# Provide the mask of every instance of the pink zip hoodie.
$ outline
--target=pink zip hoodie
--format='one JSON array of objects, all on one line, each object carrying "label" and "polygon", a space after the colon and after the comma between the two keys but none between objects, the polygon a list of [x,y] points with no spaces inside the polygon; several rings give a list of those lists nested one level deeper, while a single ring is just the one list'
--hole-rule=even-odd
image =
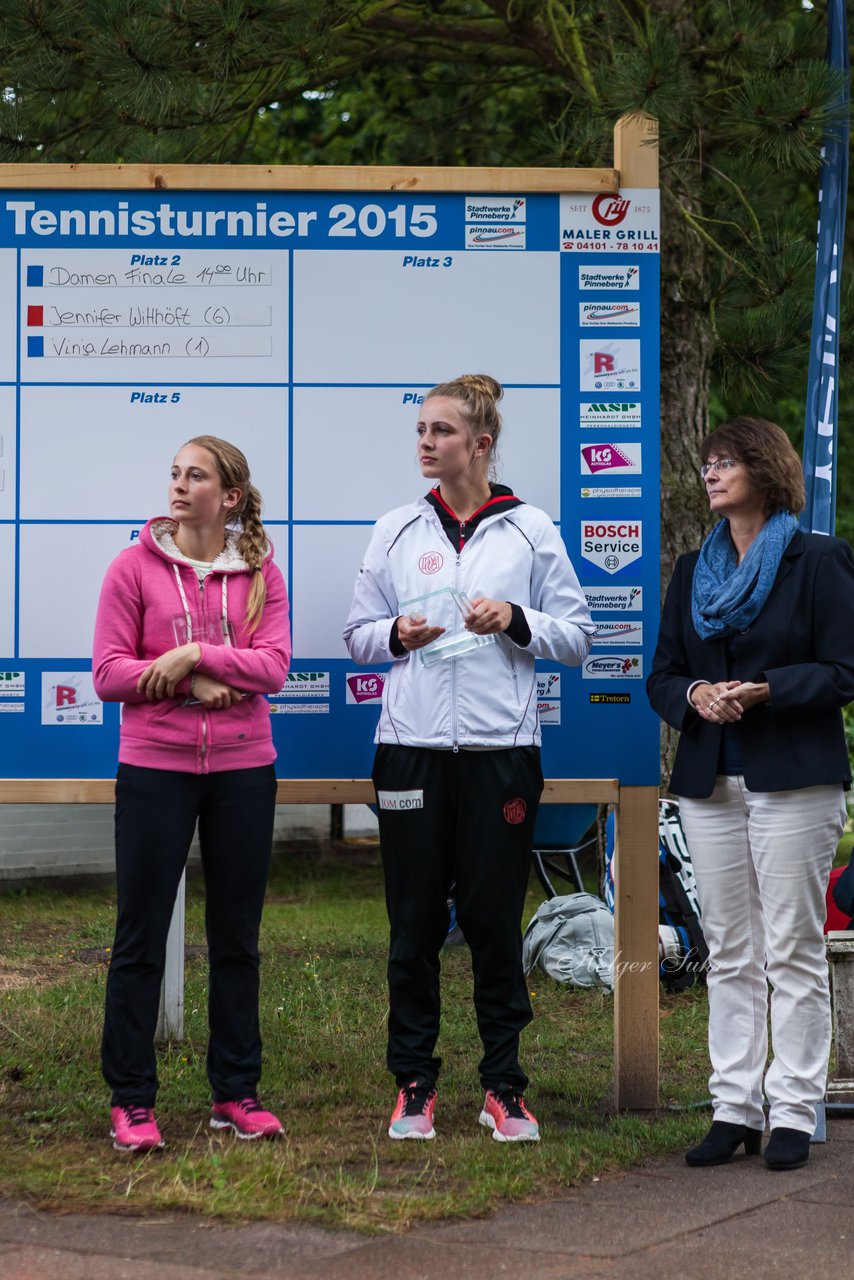
[{"label": "pink zip hoodie", "polygon": [[[107,570],[99,599],[93,649],[93,678],[99,698],[124,703],[118,761],[144,767],[202,774],[267,765],[275,760],[267,695],[280,691],[288,671],[291,653],[288,598],[282,574],[274,563],[270,544],[262,567],[267,593],[263,615],[254,633],[247,632],[244,618],[253,575],[237,550],[237,536],[232,533],[201,588],[194,568],[181,558],[172,536],[178,525],[167,517],[148,521],[137,543],[121,552]],[[190,677],[179,683],[175,697],[149,703],[135,688],[141,675],[154,659],[183,642],[188,636],[199,643],[202,657],[196,669],[245,693],[233,707],[210,711],[197,704],[187,705]],[[233,643],[210,643],[205,637],[230,634]]]}]

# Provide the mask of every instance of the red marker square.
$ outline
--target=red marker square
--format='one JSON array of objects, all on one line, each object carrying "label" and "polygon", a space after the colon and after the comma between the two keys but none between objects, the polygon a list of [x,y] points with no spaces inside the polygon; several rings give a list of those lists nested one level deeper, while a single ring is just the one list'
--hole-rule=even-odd
[{"label": "red marker square", "polygon": [[30,326],[40,327],[44,325],[43,316],[43,306],[39,305],[31,305],[27,307],[27,325]]}]

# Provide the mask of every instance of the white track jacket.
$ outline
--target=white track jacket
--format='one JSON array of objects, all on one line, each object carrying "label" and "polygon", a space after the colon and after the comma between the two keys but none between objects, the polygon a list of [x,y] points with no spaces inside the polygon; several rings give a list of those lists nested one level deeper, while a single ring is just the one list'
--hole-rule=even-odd
[{"label": "white track jacket", "polygon": [[[538,657],[572,666],[579,665],[588,653],[594,628],[584,595],[557,530],[545,512],[523,503],[482,520],[458,554],[454,549],[434,509],[424,498],[385,514],[376,524],[356,584],[344,636],[350,655],[356,663],[373,666],[393,662],[385,681],[382,709],[374,742],[429,748],[502,748],[540,744],[534,659]],[[524,649],[501,633],[492,644],[465,655],[425,666],[418,651],[397,658],[388,646],[394,620],[401,614],[400,603],[450,585],[463,591],[471,599],[481,596],[515,603],[523,609],[532,640]],[[462,615],[455,625],[462,630]]]}]

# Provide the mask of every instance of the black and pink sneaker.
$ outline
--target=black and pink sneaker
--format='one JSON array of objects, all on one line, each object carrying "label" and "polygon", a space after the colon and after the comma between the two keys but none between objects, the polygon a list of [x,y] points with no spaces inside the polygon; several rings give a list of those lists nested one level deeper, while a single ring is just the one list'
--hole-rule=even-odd
[{"label": "black and pink sneaker", "polygon": [[491,1129],[493,1139],[500,1142],[539,1141],[539,1126],[536,1119],[526,1106],[522,1092],[511,1089],[487,1090],[482,1110],[479,1117],[480,1124]]},{"label": "black and pink sneaker", "polygon": [[242,1099],[224,1102],[216,1102],[212,1104],[210,1126],[215,1129],[231,1129],[240,1140],[248,1140],[276,1137],[284,1133],[283,1125],[274,1114],[263,1108],[256,1097],[249,1096]]},{"label": "black and pink sneaker", "polygon": [[162,1149],[165,1145],[155,1119],[154,1109],[140,1106],[113,1106],[111,1110],[111,1134],[114,1148],[123,1151],[144,1153],[151,1150]]},{"label": "black and pink sneaker", "polygon": [[391,1117],[388,1132],[390,1138],[396,1140],[408,1139],[423,1140],[430,1140],[436,1137],[433,1118],[437,1094],[435,1087],[415,1081],[400,1089],[396,1105]]}]

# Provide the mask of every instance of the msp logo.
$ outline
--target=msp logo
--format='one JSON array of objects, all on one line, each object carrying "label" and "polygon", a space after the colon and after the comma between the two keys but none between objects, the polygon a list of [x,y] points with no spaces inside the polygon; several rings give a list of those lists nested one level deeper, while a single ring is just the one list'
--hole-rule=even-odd
[{"label": "msp logo", "polygon": [[627,391],[639,391],[641,386],[640,373],[640,340],[630,339],[607,342],[588,339],[580,339],[581,390]]},{"label": "msp logo", "polygon": [[592,645],[610,645],[619,643],[626,645],[643,645],[643,623],[639,620],[635,622],[602,622],[598,623],[592,638]]},{"label": "msp logo", "polygon": [[491,226],[485,224],[465,225],[465,248],[470,249],[524,249],[526,242],[526,226],[514,226],[501,223]]},{"label": "msp logo", "polygon": [[419,559],[418,566],[421,573],[428,575],[434,574],[441,570],[444,564],[444,558],[441,552],[436,551],[424,553]]},{"label": "msp logo", "polygon": [[538,700],[560,698],[561,694],[561,675],[558,671],[548,673],[537,673],[536,680],[536,692]]},{"label": "msp logo", "polygon": [[313,697],[320,698],[329,697],[330,691],[330,672],[290,671],[282,688],[274,697]]},{"label": "msp logo", "polygon": [[540,725],[552,725],[561,723],[561,705],[560,701],[543,700],[538,702],[538,716]]},{"label": "msp logo", "polygon": [[526,199],[519,197],[496,198],[474,197],[466,197],[465,208],[465,222],[488,222],[523,223],[526,219]]},{"label": "msp logo", "polygon": [[591,612],[639,612],[642,608],[642,590],[641,586],[621,587],[604,586],[602,587],[583,587],[588,608]]},{"label": "msp logo", "polygon": [[620,571],[640,558],[642,551],[642,521],[602,522],[583,520],[581,524],[581,552],[583,557],[610,574]]},{"label": "msp logo", "polygon": [[616,428],[641,428],[641,406],[638,402],[589,403],[580,404],[580,425],[582,429],[593,427]]},{"label": "msp logo", "polygon": [[637,291],[639,287],[639,266],[619,267],[599,267],[579,266],[578,270],[579,286],[580,291],[597,290],[622,291]]},{"label": "msp logo", "polygon": [[642,658],[638,656],[622,655],[604,655],[586,658],[582,666],[582,678],[590,680],[613,679],[641,679],[643,674]]},{"label": "msp logo", "polygon": [[0,671],[0,697],[9,696],[19,696],[25,694],[25,674],[21,672]]},{"label": "msp logo", "polygon": [[582,473],[595,475],[602,472],[641,473],[641,443],[622,443],[600,443],[581,446],[580,451]]},{"label": "msp logo", "polygon": [[103,703],[96,697],[91,672],[42,672],[42,705],[41,724],[46,725],[99,725],[103,723]]},{"label": "msp logo", "polygon": [[355,673],[346,675],[346,703],[350,705],[377,704],[382,701],[382,695],[386,677],[385,673]]},{"label": "msp logo", "polygon": [[636,303],[602,303],[598,304],[588,303],[579,303],[579,321],[580,327],[639,327],[640,319],[640,306]]},{"label": "msp logo", "polygon": [[512,825],[519,825],[524,821],[526,814],[526,802],[520,796],[506,802],[503,807],[503,813],[506,822]]}]

